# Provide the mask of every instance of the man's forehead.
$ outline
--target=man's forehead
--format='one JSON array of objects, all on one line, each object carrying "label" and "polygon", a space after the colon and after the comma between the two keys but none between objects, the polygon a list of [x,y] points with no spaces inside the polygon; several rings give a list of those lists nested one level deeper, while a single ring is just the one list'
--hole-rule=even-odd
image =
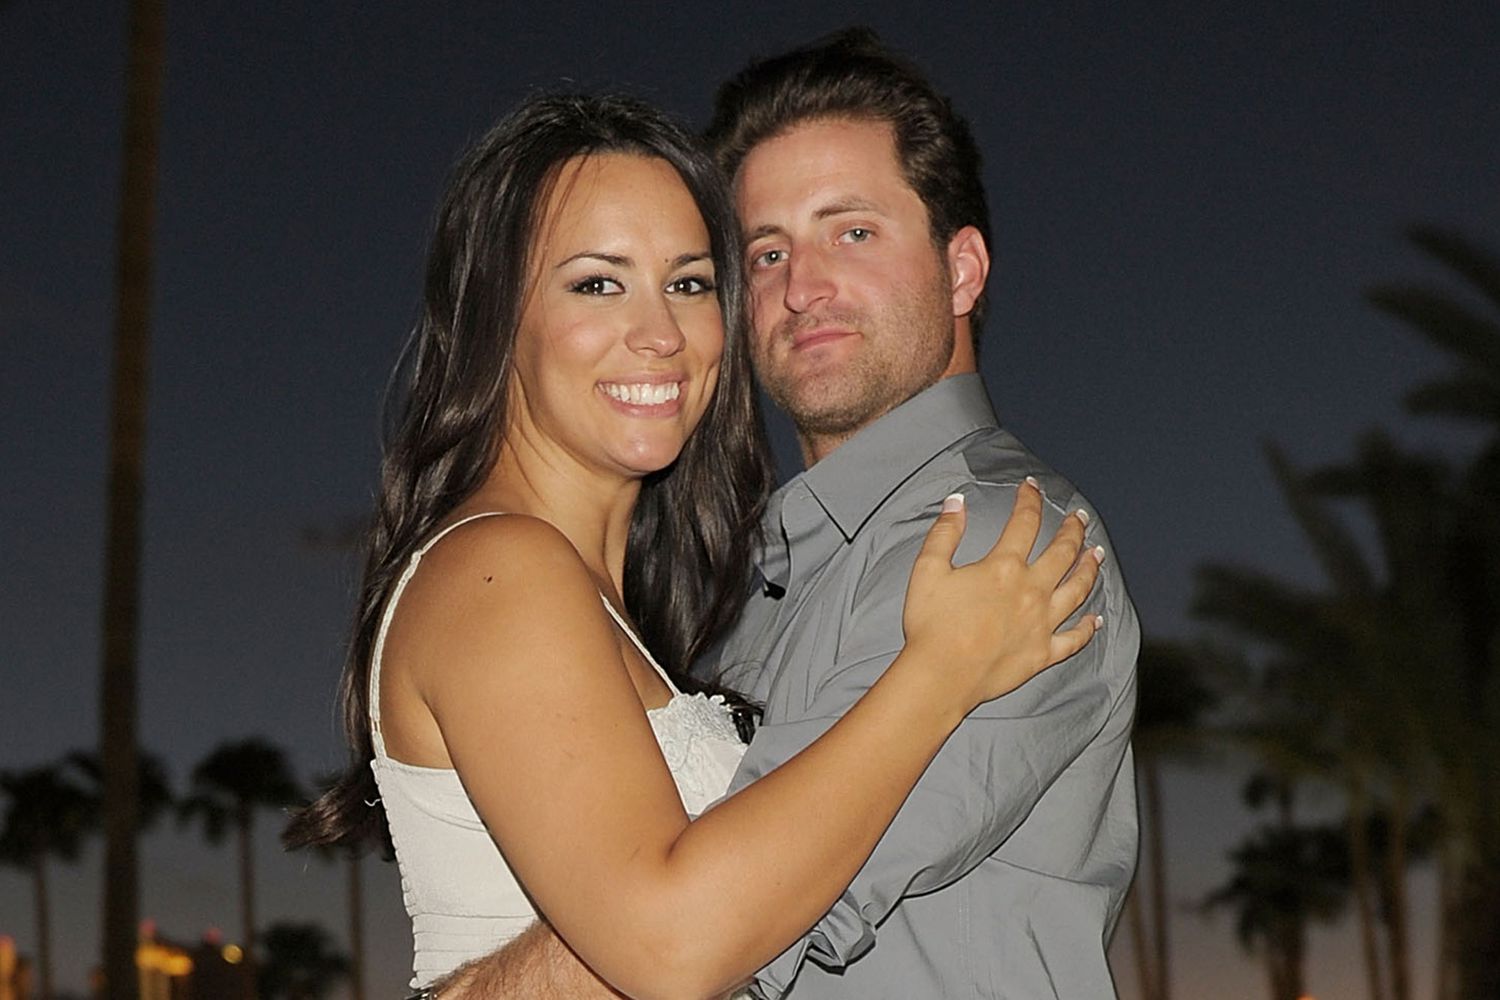
[{"label": "man's forehead", "polygon": [[745,226],[755,227],[771,220],[750,217],[768,211],[779,213],[794,209],[798,216],[825,217],[847,211],[880,210],[897,190],[912,192],[897,159],[893,131],[887,122],[865,119],[819,119],[800,123],[756,144],[743,159],[734,184],[735,198]]},{"label": "man's forehead", "polygon": [[743,179],[746,173],[759,165],[776,164],[788,158],[798,160],[833,158],[858,153],[876,157],[887,153],[895,163],[895,132],[890,123],[880,119],[840,117],[820,117],[796,122],[762,139],[749,149],[741,160],[735,181]]}]

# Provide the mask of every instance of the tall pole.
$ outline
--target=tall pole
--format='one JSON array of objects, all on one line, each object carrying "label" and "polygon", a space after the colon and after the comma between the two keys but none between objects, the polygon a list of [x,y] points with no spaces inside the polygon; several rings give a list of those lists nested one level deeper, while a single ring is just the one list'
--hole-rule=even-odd
[{"label": "tall pole", "polygon": [[164,0],[134,0],[130,3],[122,181],[118,236],[117,280],[102,632],[100,760],[102,765],[105,846],[102,950],[106,993],[113,1000],[138,1000],[139,990],[135,960],[139,906],[137,844],[139,813],[137,722],[137,665],[145,430],[152,267],[151,234],[154,212],[163,46]]},{"label": "tall pole", "polygon": [[366,1000],[364,985],[364,943],[361,857],[357,849],[349,849],[347,855],[349,925],[349,939],[351,955],[349,986],[350,1000]]}]

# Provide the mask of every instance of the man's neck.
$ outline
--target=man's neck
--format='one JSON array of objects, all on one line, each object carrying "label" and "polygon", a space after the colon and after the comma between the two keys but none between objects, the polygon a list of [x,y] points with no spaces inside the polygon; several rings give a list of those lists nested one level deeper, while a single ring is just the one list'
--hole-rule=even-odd
[{"label": "man's neck", "polygon": [[877,416],[860,427],[844,433],[831,435],[804,435],[799,429],[798,440],[803,460],[804,468],[810,468],[827,456],[873,421]]},{"label": "man's neck", "polygon": [[797,428],[797,440],[803,457],[804,469],[809,469],[827,457],[839,447],[890,412],[944,379],[959,374],[974,373],[976,369],[971,352],[956,352],[956,356],[947,369],[931,384],[924,386],[911,396],[889,408],[871,416],[858,426],[850,430],[832,434],[807,433],[801,427]]}]

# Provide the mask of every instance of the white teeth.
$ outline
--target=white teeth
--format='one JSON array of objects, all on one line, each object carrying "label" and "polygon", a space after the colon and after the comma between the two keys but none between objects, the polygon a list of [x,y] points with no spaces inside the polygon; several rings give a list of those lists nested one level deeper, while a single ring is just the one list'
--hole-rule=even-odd
[{"label": "white teeth", "polygon": [[678,398],[680,393],[679,383],[674,382],[666,383],[637,383],[631,384],[603,383],[604,392],[615,399],[633,405],[659,405]]}]

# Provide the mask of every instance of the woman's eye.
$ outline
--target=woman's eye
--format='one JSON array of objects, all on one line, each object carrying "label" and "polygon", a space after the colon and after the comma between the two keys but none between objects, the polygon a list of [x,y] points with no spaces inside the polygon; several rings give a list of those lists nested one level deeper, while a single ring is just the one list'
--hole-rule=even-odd
[{"label": "woman's eye", "polygon": [[847,243],[858,243],[867,241],[873,234],[872,230],[862,227],[854,227],[843,232],[840,237],[840,241]]},{"label": "woman's eye", "polygon": [[669,293],[689,295],[698,295],[713,291],[715,287],[711,279],[700,276],[684,276],[671,281],[667,287]]},{"label": "woman's eye", "polygon": [[603,275],[593,275],[580,280],[570,286],[570,291],[580,294],[589,295],[605,295],[620,294],[624,290],[622,285],[614,279]]},{"label": "woman's eye", "polygon": [[784,262],[788,256],[784,249],[770,249],[752,256],[750,262],[752,268],[760,268],[769,267]]}]

